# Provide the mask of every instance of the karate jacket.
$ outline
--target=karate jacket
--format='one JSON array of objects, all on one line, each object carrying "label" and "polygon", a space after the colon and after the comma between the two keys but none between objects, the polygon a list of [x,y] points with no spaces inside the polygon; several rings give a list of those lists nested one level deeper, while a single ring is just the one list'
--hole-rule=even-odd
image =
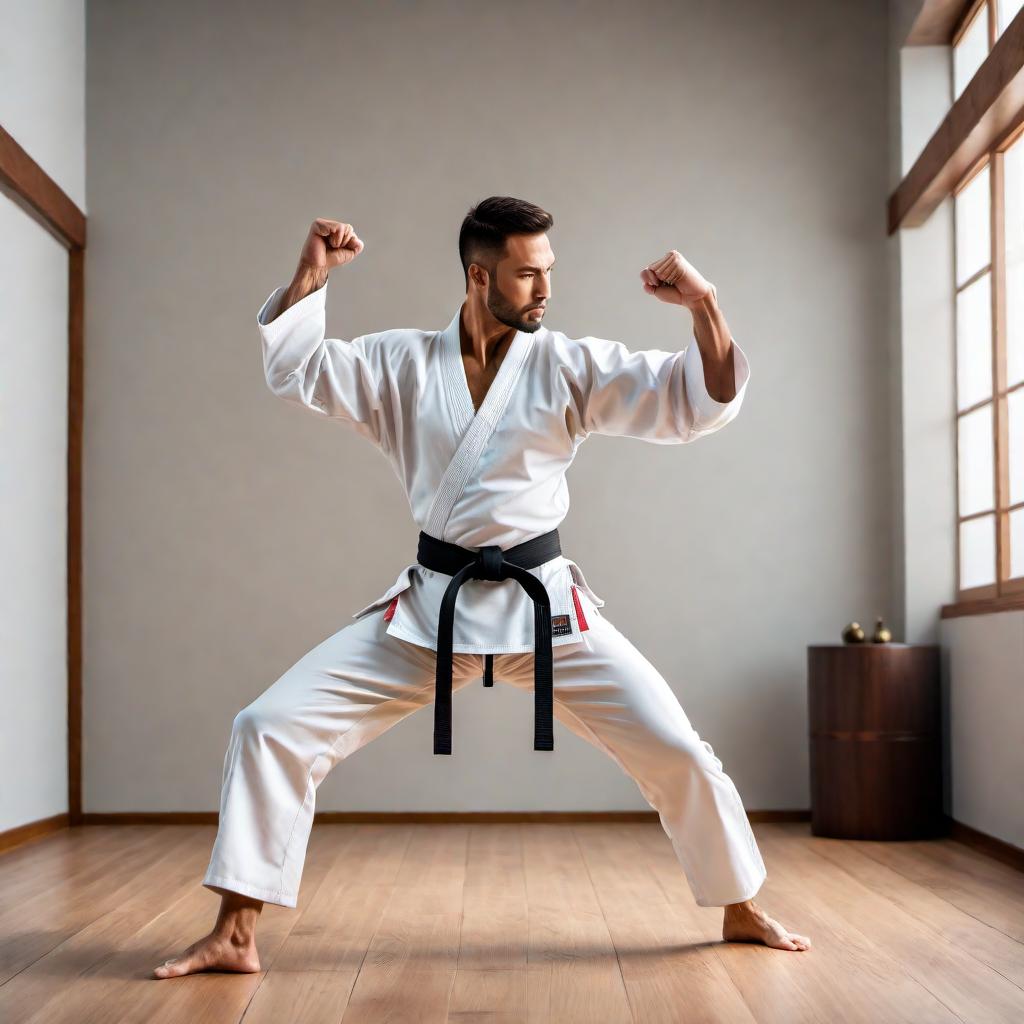
[{"label": "karate jacket", "polygon": [[[275,395],[347,425],[382,451],[401,483],[417,526],[430,535],[469,548],[498,544],[504,549],[552,530],[562,522],[570,505],[566,474],[580,444],[593,433],[626,436],[658,444],[687,443],[721,429],[739,413],[749,378],[747,355],[733,339],[736,394],[730,402],[715,401],[705,387],[702,359],[695,338],[683,351],[630,350],[621,342],[588,336],[576,339],[542,325],[534,332],[517,331],[479,410],[475,412],[462,361],[459,325],[462,305],[444,330],[390,329],[345,340],[325,337],[326,284],[275,316],[286,287],[275,288],[257,314],[266,383]],[[506,654],[534,650],[534,605],[524,589],[513,579],[468,581],[460,588],[455,614],[453,652]],[[394,584],[351,617],[358,619],[386,606],[387,633],[435,650],[440,600],[451,578],[412,562],[403,567]],[[551,601],[552,645],[587,642],[588,617],[604,604],[573,560],[560,556],[530,571],[543,583]]]}]

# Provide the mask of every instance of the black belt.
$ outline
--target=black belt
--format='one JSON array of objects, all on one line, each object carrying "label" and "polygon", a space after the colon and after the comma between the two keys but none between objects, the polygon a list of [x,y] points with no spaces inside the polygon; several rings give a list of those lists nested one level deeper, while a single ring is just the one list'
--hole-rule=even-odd
[{"label": "black belt", "polygon": [[[452,649],[455,605],[459,588],[468,579],[493,580],[515,579],[534,601],[535,730],[533,750],[553,751],[553,708],[552,685],[553,673],[551,612],[549,595],[541,581],[526,570],[536,567],[562,554],[557,528],[503,551],[498,545],[488,545],[474,550],[437,539],[421,531],[419,535],[417,560],[420,565],[452,577],[441,601],[437,633],[434,733],[434,754],[451,754],[452,720]],[[484,686],[493,686],[493,654],[485,655]]]}]

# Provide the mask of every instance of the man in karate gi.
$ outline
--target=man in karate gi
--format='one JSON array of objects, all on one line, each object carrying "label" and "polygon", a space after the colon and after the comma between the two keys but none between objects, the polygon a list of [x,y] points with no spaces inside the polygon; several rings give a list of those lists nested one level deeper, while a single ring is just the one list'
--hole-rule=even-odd
[{"label": "man in karate gi", "polygon": [[747,356],[732,338],[711,285],[674,249],[639,272],[645,293],[691,312],[696,340],[682,351],[628,350],[622,343],[593,337],[574,339],[543,326],[555,260],[547,233],[554,219],[525,200],[492,196],[469,211],[458,241],[468,292],[444,330],[391,329],[345,341],[324,337],[328,271],[354,260],[365,247],[349,223],[315,219],[291,283],[272,292],[257,315],[266,380],[274,394],[349,426],[380,449],[401,481],[420,532],[417,558],[403,569],[394,585],[353,616],[354,621],[311,650],[235,717],[225,759],[218,831],[203,884],[223,897],[214,930],[154,971],[161,979],[209,969],[256,972],[255,925],[264,901],[295,908],[318,787],[334,765],[416,710],[435,700],[434,754],[452,753],[451,692],[484,677],[535,692],[534,750],[553,750],[552,716],[613,758],[655,808],[699,906],[724,906],[723,939],[804,951],[811,943],[765,914],[752,900],[767,874],[739,795],[712,748],[692,727],[669,684],[598,609],[605,603],[588,585],[578,564],[562,556],[556,529],[570,506],[565,474],[579,445],[592,433],[628,436],[659,444],[688,443],[720,429],[738,414],[749,375]]}]

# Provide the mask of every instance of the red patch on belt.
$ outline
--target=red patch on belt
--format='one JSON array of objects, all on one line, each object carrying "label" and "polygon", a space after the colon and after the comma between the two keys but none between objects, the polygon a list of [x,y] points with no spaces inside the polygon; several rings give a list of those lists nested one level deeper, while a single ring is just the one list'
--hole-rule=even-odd
[{"label": "red patch on belt", "polygon": [[392,600],[388,607],[384,615],[383,620],[388,623],[392,619],[399,600],[400,595],[396,595]]},{"label": "red patch on belt", "polygon": [[581,631],[586,631],[588,627],[578,595],[577,590],[577,585],[572,584],[572,594],[578,623]]}]

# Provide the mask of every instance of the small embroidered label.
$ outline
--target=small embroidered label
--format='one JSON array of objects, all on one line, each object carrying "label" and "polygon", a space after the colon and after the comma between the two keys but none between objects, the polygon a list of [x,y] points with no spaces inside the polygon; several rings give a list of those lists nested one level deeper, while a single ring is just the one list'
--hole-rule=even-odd
[{"label": "small embroidered label", "polygon": [[572,626],[569,614],[560,614],[551,617],[552,636],[567,635],[572,633]]}]

